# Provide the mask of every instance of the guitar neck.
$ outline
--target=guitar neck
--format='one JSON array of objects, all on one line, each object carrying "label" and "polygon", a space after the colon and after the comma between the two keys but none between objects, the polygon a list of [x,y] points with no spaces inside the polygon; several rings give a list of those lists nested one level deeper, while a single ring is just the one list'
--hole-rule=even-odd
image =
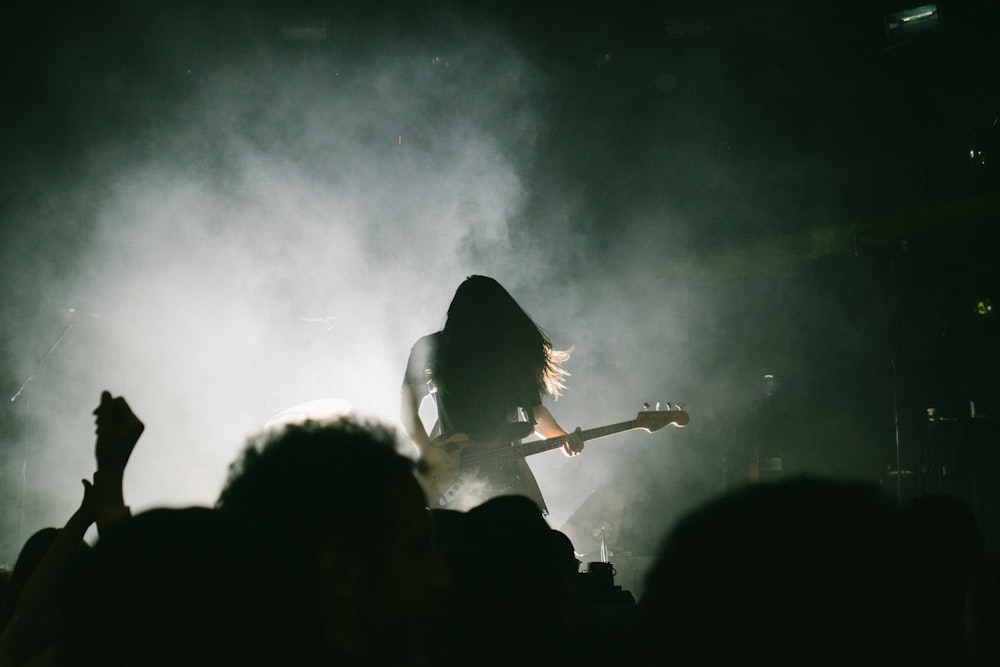
[{"label": "guitar neck", "polygon": [[[561,447],[567,442],[568,435],[540,440],[514,444],[509,446],[473,454],[469,459],[470,462],[496,464],[506,464],[528,456]],[[580,431],[579,435],[583,441],[596,439],[629,430],[640,428],[636,420],[627,421]]]},{"label": "guitar neck", "polygon": [[[528,456],[561,447],[567,442],[568,436],[557,436],[557,437],[517,444],[508,449],[516,452],[515,456]],[[608,436],[638,428],[636,420],[631,420],[623,422],[580,431],[579,435],[582,440],[586,441]]]},{"label": "guitar neck", "polygon": [[669,411],[640,412],[635,419],[590,429],[546,439],[526,442],[514,442],[508,445],[494,446],[478,451],[474,450],[463,453],[462,459],[463,465],[474,464],[506,464],[539,453],[561,447],[575,434],[585,441],[600,438],[635,429],[643,429],[649,432],[653,432],[667,425],[682,427],[688,423],[688,414],[682,410],[667,410]]}]

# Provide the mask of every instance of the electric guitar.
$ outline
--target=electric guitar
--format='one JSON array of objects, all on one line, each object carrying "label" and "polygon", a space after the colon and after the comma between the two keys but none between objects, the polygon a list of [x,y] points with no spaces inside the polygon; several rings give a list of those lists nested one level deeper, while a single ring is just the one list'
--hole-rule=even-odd
[{"label": "electric guitar", "polygon": [[642,429],[651,433],[669,425],[684,427],[689,422],[689,415],[680,408],[666,410],[645,410],[638,413],[635,419],[610,425],[583,430],[573,434],[526,442],[501,440],[475,441],[462,433],[439,436],[432,441],[431,447],[425,450],[417,465],[417,477],[426,494],[431,507],[467,510],[487,498],[506,493],[516,487],[521,478],[531,474],[524,457],[565,446],[570,435],[578,435],[584,441],[596,439],[631,430]]}]

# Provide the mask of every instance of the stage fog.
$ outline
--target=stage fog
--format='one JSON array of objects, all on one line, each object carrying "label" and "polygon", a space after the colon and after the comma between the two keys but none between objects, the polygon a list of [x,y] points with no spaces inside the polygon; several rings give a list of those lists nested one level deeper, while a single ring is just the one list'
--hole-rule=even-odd
[{"label": "stage fog", "polygon": [[[580,458],[549,451],[529,459],[549,503],[551,526],[604,527],[609,547],[646,556],[681,512],[744,481],[754,447],[785,475],[804,473],[881,482],[895,460],[892,255],[882,247],[855,247],[868,210],[844,190],[857,174],[832,159],[862,116],[783,92],[785,85],[811,86],[761,58],[754,64],[732,59],[744,46],[716,23],[717,38],[649,42],[638,20],[639,39],[572,24],[561,42],[550,39],[551,15],[527,29],[490,11],[390,7],[342,15],[317,7],[279,13],[243,6],[222,10],[69,9],[48,29],[38,9],[16,43],[25,46],[47,29],[46,50],[17,49],[2,190],[3,415],[1,561],[12,563],[23,541],[40,526],[60,525],[76,506],[93,467],[93,410],[103,389],[125,396],[147,427],[126,474],[126,498],[135,513],[149,507],[212,504],[245,439],[285,410],[325,399],[357,415],[398,425],[400,388],[409,348],[418,337],[441,328],[454,289],[469,274],[499,279],[561,349],[573,348],[566,394],[548,406],[564,426],[587,428],[634,418],[643,407],[682,403],[692,419],[686,428],[633,432],[590,442]],[[415,453],[400,431],[400,449]]]}]

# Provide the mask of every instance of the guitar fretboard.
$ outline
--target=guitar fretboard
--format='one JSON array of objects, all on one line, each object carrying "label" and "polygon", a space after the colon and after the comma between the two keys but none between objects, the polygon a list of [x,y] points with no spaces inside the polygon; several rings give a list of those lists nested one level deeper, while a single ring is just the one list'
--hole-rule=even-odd
[{"label": "guitar fretboard", "polygon": [[[558,436],[553,438],[512,444],[482,451],[468,452],[462,459],[463,464],[488,465],[501,465],[513,462],[524,457],[561,447],[567,442],[568,436]],[[629,430],[640,428],[636,420],[627,421],[580,431],[579,436],[584,441],[596,439]]]}]

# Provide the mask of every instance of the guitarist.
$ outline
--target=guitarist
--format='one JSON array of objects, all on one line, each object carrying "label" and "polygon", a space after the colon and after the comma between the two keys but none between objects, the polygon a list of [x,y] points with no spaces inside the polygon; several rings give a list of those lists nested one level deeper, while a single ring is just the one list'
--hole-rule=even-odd
[{"label": "guitarist", "polygon": [[[542,403],[543,393],[558,399],[568,373],[561,367],[571,352],[554,350],[547,336],[495,279],[476,275],[467,278],[458,288],[448,309],[444,329],[419,339],[411,349],[402,388],[401,417],[403,427],[419,451],[422,462],[432,464],[443,456],[457,456],[456,451],[470,452],[484,442],[495,448],[519,440],[534,432],[545,438],[568,436],[563,451],[569,457],[581,453],[584,443],[577,433],[566,432]],[[489,480],[484,487],[479,484],[459,488],[454,508],[468,509],[495,495],[521,494],[530,497],[547,514],[543,496],[524,458],[502,471],[480,470],[479,480]],[[420,404],[431,395],[437,408],[437,422],[429,434],[419,415]]]}]

